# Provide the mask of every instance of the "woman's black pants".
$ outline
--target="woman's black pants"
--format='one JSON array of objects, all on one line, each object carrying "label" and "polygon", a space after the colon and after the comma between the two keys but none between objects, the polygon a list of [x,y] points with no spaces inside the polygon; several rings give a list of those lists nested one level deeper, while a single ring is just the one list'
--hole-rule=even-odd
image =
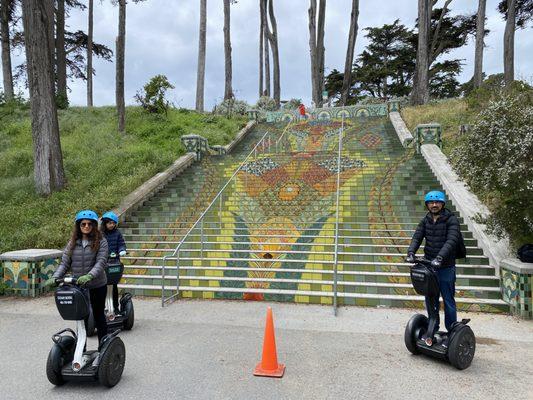
[{"label": "woman's black pants", "polygon": [[107,293],[107,285],[103,285],[103,286],[89,290],[90,294],[90,301],[93,313],[93,316],[98,335],[99,343],[101,343],[102,339],[107,333],[107,322],[105,314],[105,301]]}]

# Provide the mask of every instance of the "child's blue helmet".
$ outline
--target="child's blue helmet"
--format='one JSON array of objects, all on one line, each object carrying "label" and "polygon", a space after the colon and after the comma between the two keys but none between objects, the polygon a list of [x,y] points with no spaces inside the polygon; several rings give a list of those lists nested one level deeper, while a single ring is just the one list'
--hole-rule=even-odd
[{"label": "child's blue helmet", "polygon": [[98,223],[98,216],[94,211],[90,210],[83,210],[81,211],[80,211],[76,214],[75,221],[78,222],[81,220],[86,219],[96,221],[94,222]]},{"label": "child's blue helmet", "polygon": [[429,191],[425,196],[425,203],[432,201],[438,201],[444,203],[446,203],[446,198],[444,193],[440,191]]},{"label": "child's blue helmet", "polygon": [[104,214],[103,213],[102,219],[108,219],[114,222],[116,223],[114,224],[118,224],[118,216],[113,212],[109,211]]}]

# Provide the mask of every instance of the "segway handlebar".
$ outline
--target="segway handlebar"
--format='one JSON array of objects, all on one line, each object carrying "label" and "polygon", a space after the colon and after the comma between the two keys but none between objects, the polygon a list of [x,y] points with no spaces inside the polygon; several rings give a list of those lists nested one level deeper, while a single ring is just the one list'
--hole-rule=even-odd
[{"label": "segway handlebar", "polygon": [[56,280],[55,280],[57,285],[63,284],[64,283],[77,285],[77,278],[75,277],[64,277],[62,278],[56,278]]},{"label": "segway handlebar", "polygon": [[405,262],[412,264],[422,264],[428,267],[431,267],[431,260],[429,260],[424,257],[416,257],[415,255],[414,260],[414,261],[409,260],[409,258],[407,258],[406,257]]}]

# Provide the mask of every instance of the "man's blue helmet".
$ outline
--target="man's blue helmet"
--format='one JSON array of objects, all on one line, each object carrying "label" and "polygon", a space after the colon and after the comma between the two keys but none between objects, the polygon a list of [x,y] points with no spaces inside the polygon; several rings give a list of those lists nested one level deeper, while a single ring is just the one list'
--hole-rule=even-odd
[{"label": "man's blue helmet", "polygon": [[438,201],[444,203],[446,203],[446,198],[444,193],[440,191],[429,191],[425,196],[425,203],[429,202],[430,201]]},{"label": "man's blue helmet", "polygon": [[116,223],[114,224],[118,224],[118,216],[113,212],[109,211],[104,214],[103,213],[102,219],[108,219],[114,222]]},{"label": "man's blue helmet", "polygon": [[98,216],[94,211],[90,210],[82,210],[77,213],[75,218],[76,222],[80,222],[78,221],[85,219],[96,221],[94,222],[98,223]]}]

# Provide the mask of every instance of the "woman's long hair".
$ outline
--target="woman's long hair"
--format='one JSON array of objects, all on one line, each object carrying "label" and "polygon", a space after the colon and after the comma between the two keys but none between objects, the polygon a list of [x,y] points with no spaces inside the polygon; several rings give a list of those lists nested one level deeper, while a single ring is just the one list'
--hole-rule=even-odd
[{"label": "woman's long hair", "polygon": [[[88,238],[91,242],[91,248],[95,254],[98,252],[102,235],[98,227],[98,223],[92,220],[89,220],[93,227],[91,231],[88,236]],[[71,255],[78,239],[82,240],[83,235],[80,227],[81,219],[80,221],[76,221],[74,226],[69,243],[70,246],[68,250],[69,255]]]}]

